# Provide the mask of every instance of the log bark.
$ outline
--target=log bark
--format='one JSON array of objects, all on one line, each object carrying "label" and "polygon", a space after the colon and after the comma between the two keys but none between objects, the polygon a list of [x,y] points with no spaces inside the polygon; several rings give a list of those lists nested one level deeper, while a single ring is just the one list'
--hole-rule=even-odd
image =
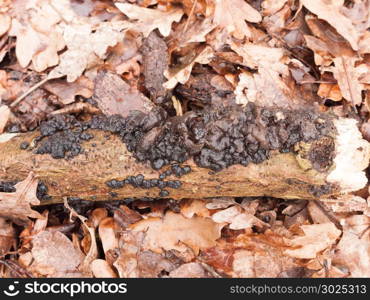
[{"label": "log bark", "polygon": [[[360,189],[366,185],[367,181],[364,170],[368,165],[370,154],[369,143],[363,140],[354,119],[336,119],[334,123],[337,131],[333,137],[335,144],[333,164],[326,171],[318,171],[313,168],[310,161],[306,159],[304,153],[317,146],[321,141],[297,145],[295,152],[286,153],[272,152],[269,159],[259,164],[251,164],[247,166],[235,165],[218,172],[212,172],[208,169],[198,167],[191,159],[184,163],[192,168],[192,172],[183,176],[179,179],[174,176],[170,176],[165,180],[181,180],[181,187],[177,189],[165,188],[170,192],[167,197],[175,199],[190,198],[201,198],[227,196],[239,197],[248,196],[269,196],[288,199],[316,199]],[[85,152],[69,160],[63,159],[53,159],[49,154],[39,155],[34,154],[32,149],[20,150],[20,144],[25,141],[31,144],[38,133],[21,134],[4,143],[0,143],[0,181],[8,181],[23,180],[31,170],[46,184],[51,200],[41,201],[41,204],[60,202],[65,197],[76,197],[92,200],[107,200],[137,197],[149,197],[158,198],[159,188],[136,188],[130,185],[117,189],[113,189],[107,186],[106,182],[113,179],[121,180],[131,176],[142,174],[145,179],[158,179],[159,174],[166,170],[166,167],[159,171],[153,170],[148,163],[140,163],[136,160],[117,136],[111,135],[108,140],[106,132],[94,131],[94,139],[83,144]],[[93,147],[93,143],[98,145]]]}]

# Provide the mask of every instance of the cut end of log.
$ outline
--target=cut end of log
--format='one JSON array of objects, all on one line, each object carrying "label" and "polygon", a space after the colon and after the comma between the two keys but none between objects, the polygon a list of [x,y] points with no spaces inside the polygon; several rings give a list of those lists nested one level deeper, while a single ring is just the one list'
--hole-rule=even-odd
[{"label": "cut end of log", "polygon": [[370,156],[370,143],[363,139],[361,133],[356,125],[357,121],[353,119],[341,118],[333,121],[338,133],[336,137],[336,155],[334,161],[334,167],[327,177],[327,181],[330,183],[336,184],[340,186],[342,192],[345,193],[358,190],[364,187],[368,181],[364,170],[368,167]]}]

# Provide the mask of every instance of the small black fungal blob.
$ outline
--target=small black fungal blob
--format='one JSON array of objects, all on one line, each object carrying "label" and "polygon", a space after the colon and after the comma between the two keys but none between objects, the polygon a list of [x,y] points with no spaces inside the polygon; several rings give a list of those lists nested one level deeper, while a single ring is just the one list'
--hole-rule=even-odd
[{"label": "small black fungal blob", "polygon": [[309,188],[309,193],[313,195],[314,197],[318,198],[323,195],[328,194],[332,191],[333,187],[332,186],[328,184],[329,185],[311,185]]},{"label": "small black fungal blob", "polygon": [[181,187],[181,182],[177,180],[173,180],[175,181],[167,181],[166,184],[167,187],[177,189]]},{"label": "small black fungal blob", "polygon": [[107,180],[106,185],[109,187],[113,189],[122,188],[125,184],[124,180],[122,181],[117,180],[113,179],[113,180],[108,181]]},{"label": "small black fungal blob", "polygon": [[119,195],[115,192],[109,192],[109,195],[113,198],[119,197],[117,196]]},{"label": "small black fungal blob", "polygon": [[15,192],[16,192],[16,188],[13,186],[15,186],[17,182],[13,181],[0,181],[0,192],[10,193]]},{"label": "small black fungal blob", "polygon": [[166,190],[161,190],[159,194],[160,197],[165,197],[169,196],[169,192]]},{"label": "small black fungal blob", "polygon": [[29,142],[24,141],[24,143],[23,141],[20,145],[20,149],[25,150],[30,146]]},{"label": "small black fungal blob", "polygon": [[[93,138],[92,134],[84,131],[91,129],[98,129],[118,135],[127,148],[139,162],[150,162],[153,169],[158,170],[167,165],[172,165],[168,170],[160,174],[158,183],[147,182],[140,177],[127,178],[123,183],[118,183],[118,187],[124,184],[130,184],[136,187],[147,188],[157,184],[162,190],[166,185],[163,180],[168,176],[173,175],[180,177],[191,172],[191,167],[180,165],[192,156],[198,166],[209,169],[216,172],[235,164],[247,165],[252,162],[258,164],[269,158],[270,150],[278,150],[284,152],[294,151],[293,146],[300,141],[308,142],[330,134],[335,130],[330,118],[305,109],[290,110],[261,108],[249,102],[244,108],[237,106],[218,107],[199,111],[190,111],[181,116],[169,117],[164,109],[157,107],[147,114],[139,111],[133,111],[125,118],[119,115],[107,116],[94,116],[90,121],[82,122],[71,116],[57,116],[41,124],[40,128],[41,136],[37,139],[38,145],[36,152],[40,154],[49,153],[55,158],[69,158],[84,152],[80,142]],[[316,152],[311,152],[311,158],[316,161],[319,168],[327,168],[332,164],[331,160],[325,165],[316,158]],[[320,147],[327,157],[331,158],[332,147]]]},{"label": "small black fungal blob", "polygon": [[36,195],[39,200],[49,200],[52,198],[49,194],[48,196],[48,188],[43,181],[39,181],[36,192]]},{"label": "small black fungal blob", "polygon": [[182,168],[179,164],[175,164],[171,166],[171,173],[175,175],[176,177],[180,177],[191,172],[191,168],[189,166],[183,167]]}]

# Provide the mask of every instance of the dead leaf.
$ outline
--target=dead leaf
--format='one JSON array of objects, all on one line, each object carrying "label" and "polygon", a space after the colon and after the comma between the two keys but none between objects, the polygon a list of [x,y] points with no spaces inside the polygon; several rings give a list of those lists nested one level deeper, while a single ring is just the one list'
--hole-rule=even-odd
[{"label": "dead leaf", "polygon": [[176,269],[170,272],[169,277],[174,278],[205,278],[210,277],[207,273],[203,266],[199,263],[193,262],[192,263],[188,263],[182,265]]},{"label": "dead leaf", "polygon": [[100,222],[99,227],[99,236],[101,240],[104,252],[106,254],[109,250],[113,250],[118,247],[118,241],[115,235],[114,225],[114,221],[112,217],[107,217]]},{"label": "dead leaf", "polygon": [[[27,67],[32,60],[33,66],[35,70],[40,72],[49,67],[57,65],[59,61],[58,52],[64,48],[65,44],[61,34],[61,29],[58,24],[63,20],[55,6],[55,0],[45,1],[38,1],[38,3],[30,4],[26,6],[17,0],[14,5],[12,24],[8,35],[17,36],[16,49],[16,55],[19,62],[22,67]],[[62,0],[65,5],[63,13],[66,16],[69,3],[67,0]],[[29,20],[30,24],[28,25],[24,23],[24,20]]]},{"label": "dead leaf", "polygon": [[329,210],[324,209],[327,208],[320,203],[321,202],[315,201],[309,201],[307,205],[307,209],[313,223],[316,224],[328,223],[332,222],[332,219],[330,218],[332,215]]},{"label": "dead leaf", "polygon": [[337,197],[329,199],[320,199],[321,202],[333,212],[335,213],[356,212],[365,212],[369,207],[369,205],[366,200],[361,197],[349,194],[344,194],[346,195],[341,195]]},{"label": "dead leaf", "polygon": [[[146,232],[143,242],[143,247],[150,250],[161,253],[163,250],[170,250],[174,249],[180,251],[185,251],[188,245],[196,253],[198,253],[200,249],[211,247],[215,244],[216,239],[220,237],[220,232],[223,225],[214,223],[212,220],[196,216],[191,219],[184,218],[181,214],[177,214],[170,211],[165,214],[164,219],[156,218],[149,218],[132,225],[131,229],[135,231],[142,231]],[[166,235],[166,239],[163,239],[164,232]]]},{"label": "dead leaf", "polygon": [[214,209],[219,209],[226,208],[232,205],[235,205],[236,203],[235,199],[231,197],[221,197],[219,198],[209,199],[206,204],[206,208],[209,209],[213,210]]},{"label": "dead leaf", "polygon": [[325,83],[321,83],[319,87],[319,89],[317,93],[319,96],[325,99],[330,99],[334,101],[341,101],[343,97],[339,87],[337,84]]},{"label": "dead leaf", "polygon": [[343,224],[344,228],[342,237],[335,249],[335,254],[333,258],[333,264],[341,268],[347,268],[351,277],[370,277],[370,236],[369,234],[370,218],[363,215],[354,215],[344,220]]},{"label": "dead leaf", "polygon": [[332,69],[334,77],[336,78],[342,94],[344,98],[352,103],[352,105],[360,105],[362,102],[362,91],[364,88],[363,84],[360,83],[359,78],[361,74],[355,66],[355,64],[358,59],[354,57],[347,57],[343,56],[341,57],[337,57],[333,59],[336,67]]},{"label": "dead leaf", "polygon": [[51,277],[80,277],[81,275],[78,269],[83,260],[83,256],[82,253],[74,248],[72,242],[63,234],[57,231],[53,232],[44,231],[39,233],[34,237],[32,242],[33,246],[31,251],[34,261],[31,266],[32,270],[44,276]]},{"label": "dead leaf", "polygon": [[176,29],[171,36],[174,40],[169,42],[171,48],[179,49],[188,45],[191,43],[199,43],[206,42],[206,38],[207,34],[211,32],[218,24],[213,23],[209,17],[204,19],[197,19],[189,23],[185,22],[179,25]]},{"label": "dead leaf", "polygon": [[139,221],[143,218],[139,213],[134,210],[130,209],[128,206],[124,205],[120,205],[120,207],[114,211],[114,220],[121,228],[125,229],[131,224],[135,223]]},{"label": "dead leaf", "polygon": [[120,278],[134,278],[139,276],[138,263],[138,255],[141,250],[144,237],[145,233],[140,231],[136,232],[134,231],[126,230],[121,233],[120,237],[119,246],[119,254],[116,260],[113,264],[117,270]]},{"label": "dead leaf", "polygon": [[227,241],[223,239],[217,242],[217,246],[206,250],[202,251],[202,261],[213,267],[218,272],[233,277],[255,277],[259,278],[264,277],[277,277],[291,269],[299,266],[295,260],[287,255],[283,255],[283,251],[286,246],[282,237],[278,234],[270,232],[263,234],[241,234],[231,241]]},{"label": "dead leaf", "polygon": [[0,256],[2,257],[6,255],[9,251],[13,245],[15,245],[16,239],[15,241],[16,235],[16,233],[12,223],[3,218],[0,217]]},{"label": "dead leaf", "polygon": [[163,84],[166,89],[171,89],[175,87],[177,83],[185,84],[189,79],[192,69],[195,63],[205,64],[209,63],[213,56],[213,52],[212,48],[207,46],[194,58],[191,62],[181,66],[176,67],[172,69],[165,71],[164,75],[169,80]]},{"label": "dead leaf", "polygon": [[106,71],[100,71],[96,77],[95,82],[94,94],[93,98],[97,101],[99,107],[105,115],[111,115],[118,114],[126,118],[131,111],[136,110],[148,113],[154,106],[152,102],[140,92],[134,88],[130,87],[120,76],[114,73]]},{"label": "dead leaf", "polygon": [[262,18],[259,12],[246,2],[243,0],[215,0],[215,9],[213,22],[219,26],[225,28],[227,32],[232,33],[235,38],[242,39],[246,36],[247,38],[251,38],[251,32],[246,22],[246,21],[256,23],[260,22]]},{"label": "dead leaf", "polygon": [[200,217],[210,217],[210,212],[208,208],[207,210],[206,204],[207,204],[204,200],[200,200],[194,199],[196,200],[186,200],[181,202],[181,214],[187,218],[191,218],[196,215]]},{"label": "dead leaf", "polygon": [[81,96],[85,98],[89,98],[92,97],[93,93],[94,84],[91,80],[84,76],[80,76],[76,81],[69,83],[65,82],[65,80],[58,79],[50,81],[43,85],[44,89],[57,96],[62,104],[67,105],[75,101],[76,96]]},{"label": "dead leaf", "polygon": [[143,251],[138,254],[137,260],[138,258],[138,269],[140,278],[153,278],[160,277],[163,272],[171,272],[176,266],[162,255],[151,251]]},{"label": "dead leaf", "polygon": [[301,0],[301,3],[309,10],[320,18],[326,21],[336,29],[352,46],[353,50],[357,51],[359,47],[358,48],[359,38],[359,34],[352,22],[343,12],[344,4],[344,0],[306,0]]},{"label": "dead leaf", "polygon": [[97,228],[102,220],[108,217],[108,212],[106,208],[95,208],[91,213],[90,220],[94,228]]},{"label": "dead leaf", "polygon": [[42,216],[37,212],[31,209],[31,205],[37,205],[41,202],[36,198],[36,192],[38,184],[38,181],[33,173],[34,172],[30,172],[27,178],[20,182],[15,185],[16,192],[12,193],[0,193],[0,216],[11,217],[15,221],[18,219],[22,221],[26,221],[29,219],[26,217],[37,218],[42,218]]},{"label": "dead leaf", "polygon": [[116,45],[119,40],[123,38],[123,31],[127,29],[127,23],[122,21],[103,22],[94,27],[90,24],[86,23],[69,25],[64,29],[63,36],[67,49],[60,57],[60,64],[50,72],[48,76],[49,79],[59,78],[66,75],[67,77],[67,82],[72,82],[82,75],[85,70],[100,63],[100,59],[106,58],[105,57],[107,49]]},{"label": "dead leaf", "polygon": [[0,13],[0,37],[6,33],[9,29],[11,24],[11,20],[10,16],[4,13]]},{"label": "dead leaf", "polygon": [[2,105],[1,107],[0,105],[0,134],[3,133],[5,127],[9,119],[10,115],[10,110],[6,105]]},{"label": "dead leaf", "polygon": [[263,9],[263,14],[266,15],[273,15],[279,11],[284,6],[287,1],[288,0],[264,0],[261,5]]},{"label": "dead leaf", "polygon": [[255,226],[262,228],[265,227],[269,227],[269,224],[262,222],[261,220],[254,216],[255,210],[249,211],[249,212],[240,206],[233,206],[226,209],[219,211],[212,215],[212,220],[217,223],[230,223],[229,228],[235,230],[245,229],[249,229]]},{"label": "dead leaf", "polygon": [[303,236],[296,237],[291,240],[286,240],[287,244],[292,247],[296,247],[296,249],[288,249],[284,251],[284,254],[295,258],[308,259],[312,259],[316,257],[318,253],[332,246],[340,236],[341,232],[340,230],[336,228],[334,224],[330,222],[331,223],[316,224],[308,225],[304,225],[300,226],[304,234]]},{"label": "dead leaf", "polygon": [[96,259],[92,261],[91,265],[91,269],[93,273],[95,278],[116,278],[117,276],[110,265],[104,260],[102,259]]},{"label": "dead leaf", "polygon": [[83,216],[78,214],[74,209],[70,207],[68,203],[67,198],[64,198],[64,206],[68,209],[70,214],[70,218],[75,217],[79,219],[83,225],[83,228],[85,232],[89,234],[90,246],[88,251],[82,262],[79,267],[79,269],[84,275],[85,276],[90,276],[92,272],[91,268],[91,264],[93,260],[95,260],[98,256],[98,252],[96,239],[95,232],[94,228],[88,226],[87,222],[87,218]]},{"label": "dead leaf", "polygon": [[115,3],[116,7],[123,13],[131,19],[138,20],[137,22],[132,24],[131,27],[133,29],[139,31],[143,33],[144,37],[147,37],[153,30],[158,29],[161,34],[166,37],[171,33],[171,27],[173,22],[179,22],[184,12],[180,9],[174,9],[167,11],[162,11],[153,9],[145,8],[135,5],[127,3]]}]

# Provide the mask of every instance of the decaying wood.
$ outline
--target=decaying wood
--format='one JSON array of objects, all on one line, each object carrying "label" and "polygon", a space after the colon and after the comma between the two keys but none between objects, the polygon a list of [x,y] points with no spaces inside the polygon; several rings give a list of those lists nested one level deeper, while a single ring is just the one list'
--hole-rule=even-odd
[{"label": "decaying wood", "polygon": [[[216,173],[212,172],[208,169],[198,167],[191,159],[184,164],[191,166],[192,172],[183,176],[179,179],[173,176],[167,177],[166,180],[180,180],[182,184],[178,189],[166,188],[170,193],[168,197],[175,199],[188,198],[201,198],[221,196],[270,196],[289,199],[295,198],[308,199],[316,199],[322,196],[327,197],[334,194],[340,194],[359,189],[366,185],[367,179],[363,171],[368,165],[370,154],[369,143],[362,139],[361,135],[356,126],[356,121],[352,119],[339,119],[334,121],[337,131],[335,138],[335,152],[334,163],[328,170],[320,172],[311,167],[308,161],[304,159],[299,149],[296,153],[286,153],[272,152],[269,159],[259,164],[250,164],[246,167],[239,165],[235,165]],[[38,133],[20,135],[7,142],[0,144],[0,180],[5,181],[23,180],[31,170],[48,186],[48,192],[52,199],[47,202],[43,201],[41,203],[59,202],[65,196],[96,200],[101,200],[140,197],[158,197],[159,188],[144,189],[134,188],[130,184],[118,189],[112,189],[107,186],[106,182],[113,179],[121,180],[127,177],[142,174],[146,179],[157,178],[166,168],[159,171],[154,170],[147,164],[137,162],[117,136],[110,136],[108,140],[106,132],[94,131],[95,139],[83,144],[85,152],[69,160],[61,159],[53,159],[49,154],[35,155],[32,150],[20,150],[20,144],[25,141],[31,143]],[[305,144],[304,151],[310,147],[314,147],[318,143]],[[112,192],[116,193],[113,199]],[[94,148],[93,143],[98,144]]]}]

